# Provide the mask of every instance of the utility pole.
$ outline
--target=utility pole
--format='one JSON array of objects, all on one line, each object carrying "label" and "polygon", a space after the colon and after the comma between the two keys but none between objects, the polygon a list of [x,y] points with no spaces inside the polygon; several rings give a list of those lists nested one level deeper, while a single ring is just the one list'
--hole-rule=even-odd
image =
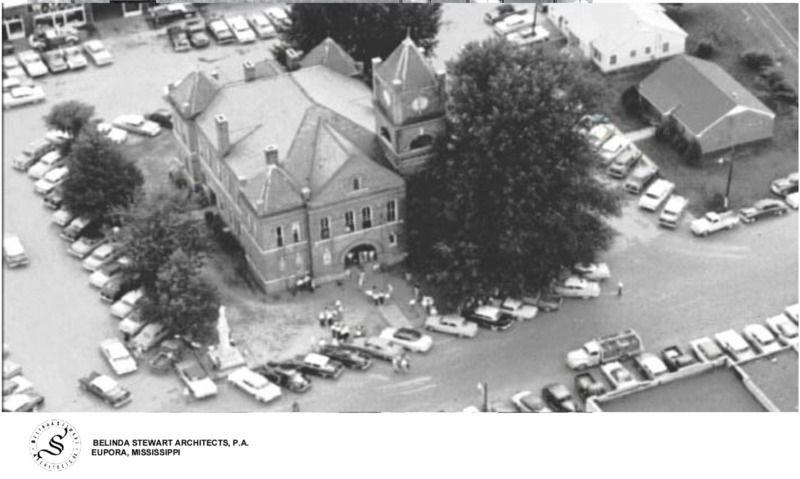
[{"label": "utility pole", "polygon": [[488,412],[488,386],[486,382],[478,382],[477,388],[482,391],[482,403],[481,412]]}]

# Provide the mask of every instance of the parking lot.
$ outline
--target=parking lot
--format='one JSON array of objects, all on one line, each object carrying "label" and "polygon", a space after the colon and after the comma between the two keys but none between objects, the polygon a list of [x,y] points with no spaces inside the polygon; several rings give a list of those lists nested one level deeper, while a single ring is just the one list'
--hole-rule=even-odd
[{"label": "parking lot", "polygon": [[[553,381],[571,384],[573,375],[564,364],[565,353],[593,337],[633,327],[642,335],[647,350],[652,351],[732,328],[737,329],[777,313],[786,305],[797,302],[797,213],[704,239],[693,238],[685,228],[674,233],[657,227],[656,215],[639,211],[633,199],[628,200],[621,217],[612,221],[619,234],[609,252],[601,259],[610,265],[612,274],[598,300],[568,300],[558,313],[545,314],[502,333],[483,332],[475,339],[459,340],[436,335],[433,352],[413,357],[411,374],[397,377],[385,363],[365,373],[347,373],[337,381],[316,380],[312,391],[303,396],[288,395],[267,408],[222,384],[219,396],[203,402],[190,401],[183,393],[181,383],[171,374],[159,377],[144,370],[122,380],[134,395],[129,411],[214,411],[289,410],[294,399],[307,411],[410,411],[457,410],[480,401],[476,382],[487,381],[492,399],[507,398],[520,389],[536,390]],[[117,323],[88,284],[79,263],[65,253],[67,244],[60,240],[28,177],[12,169],[9,161],[3,161],[4,230],[21,236],[31,257],[31,265],[24,270],[4,271],[4,341],[11,345],[12,359],[22,365],[25,374],[46,398],[45,411],[104,411],[106,406],[78,390],[77,379],[92,370],[110,372],[98,350],[100,340],[116,334]],[[241,61],[269,56],[270,41],[261,41],[247,46],[231,45],[180,53],[172,52],[162,30],[151,30],[140,23],[125,20],[101,25],[102,38],[116,58],[113,66],[47,77],[43,82],[48,98],[46,103],[5,113],[4,159],[11,159],[29,142],[43,135],[42,116],[59,100],[78,99],[96,106],[98,115],[108,119],[124,113],[141,113],[165,106],[161,97],[163,86],[197,67],[212,68],[217,65],[241,69]],[[447,5],[438,58],[452,57],[468,35],[487,36],[490,30],[480,22],[479,6]],[[617,297],[615,285],[621,280],[626,285],[623,297]]]}]

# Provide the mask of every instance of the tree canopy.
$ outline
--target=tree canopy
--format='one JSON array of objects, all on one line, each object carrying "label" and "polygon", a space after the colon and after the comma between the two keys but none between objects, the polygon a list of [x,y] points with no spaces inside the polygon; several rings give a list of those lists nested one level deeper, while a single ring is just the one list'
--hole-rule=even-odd
[{"label": "tree canopy", "polygon": [[143,175],[136,164],[123,156],[119,148],[94,129],[88,128],[82,131],[73,142],[67,160],[69,174],[63,185],[63,202],[66,208],[78,216],[87,215],[93,217],[105,217],[113,210],[127,207],[134,199],[144,182]]},{"label": "tree canopy", "polygon": [[447,120],[449,137],[436,143],[438,153],[428,169],[409,180],[407,226],[409,258],[412,267],[434,282],[452,304],[470,294],[484,294],[498,288],[510,294],[534,291],[548,284],[564,267],[578,261],[593,260],[597,252],[607,247],[613,235],[603,217],[620,212],[617,197],[594,178],[597,162],[595,154],[574,127],[584,114],[596,112],[603,99],[602,88],[583,70],[585,66],[564,57],[516,47],[502,40],[493,39],[478,43],[469,43],[448,67],[451,81]]},{"label": "tree canopy", "polygon": [[366,74],[370,73],[371,59],[375,57],[386,58],[399,44],[408,33],[420,48],[429,54],[437,44],[437,36],[441,21],[441,5],[437,3],[427,4],[349,3],[297,3],[292,6],[291,16],[292,26],[287,33],[287,39],[292,46],[307,52],[329,36],[338,43],[357,61],[363,62]]},{"label": "tree canopy", "polygon": [[57,104],[53,106],[48,114],[43,118],[48,127],[69,133],[73,138],[77,138],[82,129],[89,123],[90,119],[94,116],[95,108],[92,106],[76,100],[69,100]]}]

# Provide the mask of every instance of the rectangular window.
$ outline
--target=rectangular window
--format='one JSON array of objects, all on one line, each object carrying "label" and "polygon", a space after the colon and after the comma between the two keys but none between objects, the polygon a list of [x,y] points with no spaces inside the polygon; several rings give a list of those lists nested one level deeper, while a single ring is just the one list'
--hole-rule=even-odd
[{"label": "rectangular window", "polygon": [[615,55],[611,55],[610,57],[609,64],[611,65],[615,65],[617,61],[617,56]]},{"label": "rectangular window", "polygon": [[292,227],[292,237],[293,243],[297,243],[300,242],[300,230],[299,223],[293,223],[291,229]]},{"label": "rectangular window", "polygon": [[630,56],[631,58],[635,58],[636,56],[636,50],[631,50],[630,52]]},{"label": "rectangular window", "polygon": [[330,238],[330,220],[327,216],[320,219],[320,238],[324,240]]},{"label": "rectangular window", "polygon": [[284,247],[283,231],[281,226],[278,226],[275,230],[276,239],[276,243],[277,247]]},{"label": "rectangular window", "polygon": [[662,48],[663,52],[668,52],[669,50],[669,44],[670,43],[666,42],[664,43]]},{"label": "rectangular window", "polygon": [[392,232],[391,232],[388,237],[390,246],[391,245],[394,246],[397,244],[397,237],[396,233]]},{"label": "rectangular window", "polygon": [[345,214],[345,223],[347,233],[352,232],[355,230],[354,213],[351,211],[347,211]]},{"label": "rectangular window", "polygon": [[647,46],[649,47],[645,47],[645,54],[650,54],[651,52],[651,47]]},{"label": "rectangular window", "polygon": [[387,207],[386,214],[387,222],[393,222],[397,220],[397,205],[396,200],[392,200],[387,203]]},{"label": "rectangular window", "polygon": [[365,207],[363,208],[362,209],[362,229],[366,229],[371,227],[372,225],[372,219],[371,208],[369,207]]}]

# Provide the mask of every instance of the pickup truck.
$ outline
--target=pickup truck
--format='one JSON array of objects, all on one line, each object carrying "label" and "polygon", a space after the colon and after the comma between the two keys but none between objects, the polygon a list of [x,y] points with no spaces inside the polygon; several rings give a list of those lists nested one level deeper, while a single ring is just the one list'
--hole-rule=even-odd
[{"label": "pickup truck", "polygon": [[579,349],[571,351],[567,354],[566,363],[572,370],[582,370],[605,363],[624,359],[639,355],[643,352],[643,343],[639,335],[633,329],[628,329],[621,332],[597,338],[587,342]]},{"label": "pickup truck", "polygon": [[738,225],[740,221],[738,214],[732,210],[720,213],[712,212],[707,213],[702,217],[691,222],[690,228],[693,234],[697,236],[706,236],[724,229],[731,229]]}]

